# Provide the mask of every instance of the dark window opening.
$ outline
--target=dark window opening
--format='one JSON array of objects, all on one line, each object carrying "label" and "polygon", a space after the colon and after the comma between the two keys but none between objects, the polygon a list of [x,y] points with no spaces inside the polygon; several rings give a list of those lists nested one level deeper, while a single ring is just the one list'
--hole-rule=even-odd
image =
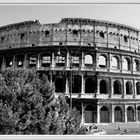
[{"label": "dark window opening", "polygon": [[13,64],[13,56],[7,56],[5,57],[6,67],[11,67]]},{"label": "dark window opening", "polygon": [[25,35],[25,33],[21,33],[20,38],[20,39],[24,39]]},{"label": "dark window opening", "polygon": [[87,78],[85,82],[85,93],[95,93],[96,89],[96,85],[95,81],[92,80],[94,79],[88,78]]},{"label": "dark window opening", "polygon": [[35,44],[32,44],[32,46],[35,46]]},{"label": "dark window opening", "polygon": [[103,106],[100,110],[100,122],[103,123],[109,123],[109,111],[107,107]]},{"label": "dark window opening", "polygon": [[121,83],[119,81],[115,81],[113,87],[114,85],[114,94],[121,94]]},{"label": "dark window opening", "polygon": [[17,58],[17,67],[23,67],[24,59],[24,55],[18,55]]},{"label": "dark window opening", "polygon": [[107,84],[105,80],[101,80],[100,83],[100,94],[107,94]]},{"label": "dark window opening", "polygon": [[47,29],[45,32],[45,37],[48,37],[50,33]]},{"label": "dark window opening", "polygon": [[97,123],[97,106],[88,105],[85,109],[85,123]]},{"label": "dark window opening", "polygon": [[59,45],[62,45],[62,42],[59,42]]},{"label": "dark window opening", "polygon": [[100,37],[104,38],[105,37],[103,32],[100,32]]},{"label": "dark window opening", "polygon": [[134,120],[134,110],[130,105],[127,109],[127,121],[129,122],[133,122]]},{"label": "dark window opening", "polygon": [[136,86],[137,95],[140,95],[140,82],[138,82],[137,81]]},{"label": "dark window opening", "polygon": [[0,57],[0,68],[2,68],[3,58],[4,57]]},{"label": "dark window opening", "polygon": [[132,88],[132,84],[129,80],[127,83],[126,81],[126,95],[132,95],[133,93]]},{"label": "dark window opening", "polygon": [[128,42],[128,40],[127,36],[124,36],[124,41],[127,42]]},{"label": "dark window opening", "polygon": [[50,66],[51,58],[50,56],[42,56],[42,67],[49,67]]},{"label": "dark window opening", "polygon": [[116,108],[115,106],[114,113],[114,118],[115,122],[122,122],[122,111],[120,107],[118,105]]},{"label": "dark window opening", "polygon": [[78,35],[78,30],[73,30],[73,34],[76,35]]},{"label": "dark window opening", "polygon": [[55,92],[61,93],[59,92],[64,93],[65,91],[65,80],[62,78],[57,78],[55,81]]},{"label": "dark window opening", "polygon": [[137,107],[138,120],[139,122],[140,120],[140,106]]},{"label": "dark window opening", "polygon": [[5,38],[6,37],[1,37],[1,43],[3,43]]},{"label": "dark window opening", "polygon": [[80,93],[81,91],[81,77],[77,76],[73,78],[72,79],[72,93]]}]

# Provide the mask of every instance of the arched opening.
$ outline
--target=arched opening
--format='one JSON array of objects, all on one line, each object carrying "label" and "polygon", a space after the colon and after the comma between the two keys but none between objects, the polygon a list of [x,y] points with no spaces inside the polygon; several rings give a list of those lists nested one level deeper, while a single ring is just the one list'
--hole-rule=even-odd
[{"label": "arched opening", "polygon": [[114,121],[117,122],[122,122],[122,111],[121,107],[117,106],[116,106],[114,110]]},{"label": "arched opening", "polygon": [[64,93],[65,91],[65,82],[64,78],[57,78],[55,81],[55,92],[59,92]]},{"label": "arched opening", "polygon": [[140,105],[139,107],[138,105],[137,110],[138,121],[140,121]]},{"label": "arched opening", "polygon": [[10,55],[5,57],[5,61],[6,67],[10,67],[13,66],[13,56]]},{"label": "arched opening", "polygon": [[63,55],[59,55],[57,56],[56,57],[56,66],[62,66],[60,67],[65,66],[65,56]]},{"label": "arched opening", "polygon": [[24,63],[24,55],[17,55],[17,67],[23,67]]},{"label": "arched opening", "polygon": [[107,64],[106,57],[102,55],[100,55],[99,58],[99,67],[102,68],[106,68],[107,66]]},{"label": "arched opening", "polygon": [[133,88],[132,90],[133,86],[132,88],[132,82],[131,81],[127,81],[126,84],[126,95],[132,95],[133,93]]},{"label": "arched opening", "polygon": [[93,59],[91,55],[85,55],[85,66],[92,66],[93,62]]},{"label": "arched opening", "polygon": [[78,56],[72,56],[72,66],[77,67],[79,67],[80,63],[80,57]]},{"label": "arched opening", "polygon": [[85,109],[85,123],[97,123],[97,107],[92,105],[88,105]]},{"label": "arched opening", "polygon": [[80,93],[81,91],[81,77],[79,76],[74,76],[72,79],[72,93]]},{"label": "arched opening", "polygon": [[96,88],[96,84],[94,80],[91,78],[87,78],[85,82],[85,93],[95,93]]},{"label": "arched opening", "polygon": [[120,81],[116,80],[113,85],[114,93],[115,94],[121,94],[121,85]]},{"label": "arched opening", "polygon": [[135,59],[134,62],[134,68],[133,66],[134,71],[139,71],[139,61]]},{"label": "arched opening", "polygon": [[130,59],[128,58],[124,58],[123,66],[123,70],[131,70],[130,61]]},{"label": "arched opening", "polygon": [[129,122],[133,122],[134,120],[134,111],[133,107],[129,106],[127,109],[127,121]]},{"label": "arched opening", "polygon": [[109,111],[107,107],[103,106],[100,110],[100,122],[103,123],[109,123]]},{"label": "arched opening", "polygon": [[107,90],[108,86],[107,88],[107,82],[105,80],[101,80],[100,83],[100,94],[107,94]]},{"label": "arched opening", "polygon": [[30,55],[29,56],[29,66],[30,68],[35,67],[36,67],[37,61],[37,56],[34,54]]},{"label": "arched opening", "polygon": [[3,63],[3,59],[4,59],[1,55],[0,58],[0,68],[2,68]]},{"label": "arched opening", "polygon": [[51,62],[51,57],[49,55],[45,54],[44,53],[41,57],[41,66],[44,67],[49,67]]},{"label": "arched opening", "polygon": [[112,58],[111,64],[111,68],[114,69],[119,69],[119,67],[118,58],[114,56]]},{"label": "arched opening", "polygon": [[136,85],[136,91],[137,95],[140,95],[140,82],[137,82]]}]

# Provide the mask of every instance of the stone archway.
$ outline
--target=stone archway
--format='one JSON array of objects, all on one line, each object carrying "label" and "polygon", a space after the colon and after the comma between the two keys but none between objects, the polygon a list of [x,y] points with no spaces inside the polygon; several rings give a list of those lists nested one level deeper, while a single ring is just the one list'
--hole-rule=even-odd
[{"label": "stone archway", "polygon": [[91,78],[87,78],[85,82],[85,93],[95,93],[96,88],[96,84],[94,80]]},{"label": "stone archway", "polygon": [[122,122],[122,111],[121,107],[117,106],[114,108],[114,121],[117,122]]},{"label": "stone archway", "polygon": [[127,122],[133,122],[134,120],[134,110],[132,106],[129,106],[127,109]]},{"label": "stone archway", "polygon": [[97,107],[94,105],[88,105],[85,109],[85,123],[97,123]]},{"label": "stone archway", "polygon": [[102,106],[104,107],[101,107],[100,112],[100,122],[103,123],[109,123],[109,110],[106,106]]},{"label": "stone archway", "polygon": [[55,81],[55,91],[58,92],[64,93],[65,91],[65,82],[64,78],[57,78]]},{"label": "stone archway", "polygon": [[140,106],[138,106],[137,109],[137,113],[138,121],[140,121]]}]

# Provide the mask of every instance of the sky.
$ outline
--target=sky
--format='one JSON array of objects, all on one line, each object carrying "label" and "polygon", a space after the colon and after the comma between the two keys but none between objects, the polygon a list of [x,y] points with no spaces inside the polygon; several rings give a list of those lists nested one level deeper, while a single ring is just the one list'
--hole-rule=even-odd
[{"label": "sky", "polygon": [[140,4],[136,4],[132,3],[134,4],[11,4],[13,5],[7,4],[0,4],[0,15],[1,19],[0,22],[0,26],[6,25],[9,24],[21,22],[25,21],[38,19],[42,24],[51,23],[58,23],[61,19],[62,18],[88,18],[93,19],[104,20],[114,22],[131,26],[140,30]]}]

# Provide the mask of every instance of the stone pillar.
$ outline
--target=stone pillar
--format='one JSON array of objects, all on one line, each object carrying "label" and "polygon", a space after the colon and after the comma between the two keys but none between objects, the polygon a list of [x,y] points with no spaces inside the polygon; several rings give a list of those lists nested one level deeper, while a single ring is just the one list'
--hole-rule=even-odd
[{"label": "stone pillar", "polygon": [[101,106],[97,105],[97,123],[100,123],[100,107]]},{"label": "stone pillar", "polygon": [[111,98],[113,93],[113,81],[111,77],[110,80],[110,91],[109,95],[110,93],[109,97]]},{"label": "stone pillar", "polygon": [[50,72],[50,83],[52,84],[53,83],[52,80],[52,72]]},{"label": "stone pillar", "polygon": [[111,109],[111,113],[112,117],[110,118],[112,118],[111,122],[114,123],[114,106],[112,105]]},{"label": "stone pillar", "polygon": [[5,57],[3,57],[2,60],[2,65],[1,69],[5,69],[6,65],[5,67]]},{"label": "stone pillar", "polygon": [[138,113],[137,108],[137,104],[135,104],[135,121],[138,122]]},{"label": "stone pillar", "polygon": [[85,63],[84,58],[84,52],[82,50],[82,57],[81,66],[83,69],[84,65],[84,61]]},{"label": "stone pillar", "polygon": [[15,68],[16,68],[16,63],[17,65],[16,61],[16,58],[14,54],[13,58],[12,67]]},{"label": "stone pillar", "polygon": [[27,68],[28,67],[27,54],[25,54],[24,57],[24,66],[22,67]]},{"label": "stone pillar", "polygon": [[65,86],[66,90],[65,93],[68,94],[69,94],[69,84],[68,77],[66,77],[66,88]]},{"label": "stone pillar", "polygon": [[121,62],[120,67],[120,71],[122,74],[123,68],[123,56],[121,54],[121,59],[120,64]]},{"label": "stone pillar", "polygon": [[54,52],[52,52],[52,58],[51,63],[52,61],[51,67],[54,67]]},{"label": "stone pillar", "polygon": [[100,94],[100,79],[97,79],[97,92],[96,93],[97,95]]},{"label": "stone pillar", "polygon": [[40,53],[38,53],[37,58],[37,68],[39,71],[40,65]]},{"label": "stone pillar", "polygon": [[82,112],[81,110],[82,114],[81,119],[81,124],[84,124],[84,109],[83,102],[81,102],[81,106]]},{"label": "stone pillar", "polygon": [[70,60],[71,62],[70,58],[69,51],[67,51],[66,62],[66,67],[70,67],[70,62],[71,64]]},{"label": "stone pillar", "polygon": [[136,96],[136,88],[135,79],[133,79],[133,98],[137,97]]},{"label": "stone pillar", "polygon": [[81,75],[82,82],[81,85],[81,94],[84,94],[85,92],[85,84],[84,75]]},{"label": "stone pillar", "polygon": [[134,62],[132,56],[131,59],[131,64],[130,62],[131,69],[131,73],[134,73],[133,62]]},{"label": "stone pillar", "polygon": [[124,120],[126,124],[127,122],[127,106],[125,105],[124,115],[125,119]]},{"label": "stone pillar", "polygon": [[108,53],[107,62],[107,68],[109,72],[110,70],[111,64],[111,60],[110,57],[111,59],[110,53]]},{"label": "stone pillar", "polygon": [[126,87],[124,77],[122,81],[123,83],[123,91],[122,98],[124,98],[126,94],[125,95]]}]

